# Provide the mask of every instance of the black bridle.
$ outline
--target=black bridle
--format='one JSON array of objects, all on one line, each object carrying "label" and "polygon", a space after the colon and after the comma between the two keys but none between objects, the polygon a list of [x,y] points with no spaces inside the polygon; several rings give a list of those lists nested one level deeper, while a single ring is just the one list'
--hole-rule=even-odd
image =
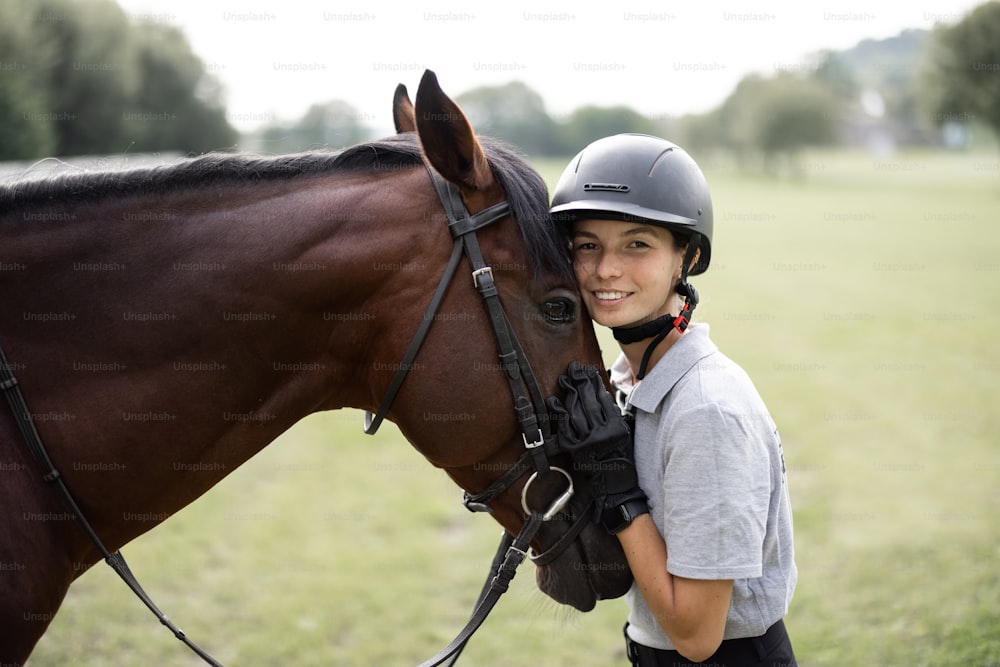
[{"label": "black bridle", "polygon": [[[562,468],[550,465],[548,456],[556,454],[558,444],[552,436],[544,403],[537,381],[520,343],[500,302],[492,270],[483,258],[476,231],[510,215],[510,207],[506,200],[473,214],[469,213],[457,188],[439,176],[433,168],[425,163],[428,172],[448,219],[448,225],[454,242],[450,259],[420,324],[375,414],[366,411],[364,431],[369,435],[376,432],[399,391],[416,357],[464,252],[471,265],[473,283],[482,297],[497,344],[500,365],[509,384],[525,450],[516,462],[484,490],[473,494],[465,492],[462,503],[471,511],[493,512],[488,504],[524,475],[531,473],[521,492],[522,509],[528,517],[515,538],[505,531],[473,613],[466,625],[450,644],[419,667],[433,667],[444,663],[453,664],[469,639],[482,624],[500,597],[507,589],[516,569],[528,554],[530,542],[544,523],[560,514],[575,493],[571,475]],[[533,482],[551,471],[561,474],[566,480],[566,489],[543,511],[531,509],[527,495]],[[533,554],[529,557],[538,565],[550,564],[580,533],[589,521],[589,505],[579,516],[570,529],[542,554]]]},{"label": "black bridle", "polygon": [[[483,259],[475,231],[510,215],[510,208],[507,200],[474,214],[469,214],[456,187],[439,176],[430,166],[425,165],[447,215],[454,244],[450,259],[421,323],[375,415],[365,413],[365,433],[375,433],[393,402],[421,346],[464,252],[471,264],[473,281],[484,301],[496,339],[502,368],[510,386],[525,448],[523,454],[507,471],[481,492],[464,494],[463,502],[470,511],[492,512],[488,504],[525,474],[532,473],[522,490],[521,502],[527,518],[515,538],[505,531],[475,609],[466,626],[450,644],[419,667],[433,667],[448,661],[453,664],[469,639],[482,624],[500,597],[508,588],[517,568],[529,554],[531,542],[544,522],[557,518],[574,494],[573,481],[566,470],[549,464],[548,457],[556,453],[557,443],[552,436],[540,390],[524,352],[500,302],[491,267]],[[208,664],[221,667],[220,663],[186,636],[151,600],[132,573],[120,551],[109,552],[86,518],[51,460],[35,426],[9,363],[0,348],[0,390],[4,393],[28,447],[42,471],[44,481],[53,484],[65,504],[104,559],[166,628]],[[543,511],[530,509],[527,492],[534,481],[551,472],[559,473],[566,479],[567,488]],[[570,529],[542,554],[530,554],[531,560],[539,565],[550,563],[577,537],[589,521],[589,506],[581,513]]]}]

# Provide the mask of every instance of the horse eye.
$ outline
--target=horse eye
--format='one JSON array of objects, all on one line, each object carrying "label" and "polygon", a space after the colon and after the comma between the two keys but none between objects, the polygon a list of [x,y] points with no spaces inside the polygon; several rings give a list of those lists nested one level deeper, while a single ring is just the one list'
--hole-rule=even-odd
[{"label": "horse eye", "polygon": [[574,304],[569,298],[555,298],[544,302],[541,307],[541,311],[542,315],[547,321],[558,324],[563,324],[572,323],[575,319],[575,309]]}]

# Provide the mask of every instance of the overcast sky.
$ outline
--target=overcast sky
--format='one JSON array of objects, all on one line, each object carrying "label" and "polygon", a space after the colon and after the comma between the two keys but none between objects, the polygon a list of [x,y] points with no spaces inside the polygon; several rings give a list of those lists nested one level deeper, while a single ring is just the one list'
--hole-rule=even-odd
[{"label": "overcast sky", "polygon": [[648,0],[573,3],[514,0],[433,3],[375,0],[200,0],[191,3],[168,0],[118,0],[129,16],[167,22],[183,27],[193,48],[223,84],[230,121],[240,130],[250,130],[270,122],[296,120],[311,104],[341,98],[357,108],[360,122],[384,134],[391,133],[391,96],[397,83],[405,83],[413,96],[424,68],[435,70],[445,91],[453,97],[475,87],[522,80],[543,96],[549,113],[557,117],[585,104],[626,105],[651,116],[674,116],[707,110],[719,104],[748,71],[771,75],[777,70],[806,68],[808,55],[821,49],[847,49],[865,38],[886,38],[908,28],[928,29],[941,22],[953,23],[978,4],[978,0],[844,0],[819,2],[698,0],[683,3]]}]

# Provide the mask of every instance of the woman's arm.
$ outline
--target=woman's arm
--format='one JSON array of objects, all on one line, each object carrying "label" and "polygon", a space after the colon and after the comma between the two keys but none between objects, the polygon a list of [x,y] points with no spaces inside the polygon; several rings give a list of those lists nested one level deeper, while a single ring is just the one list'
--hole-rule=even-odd
[{"label": "woman's arm", "polygon": [[[629,512],[622,513],[622,506],[641,500],[645,507],[645,493],[639,488],[632,451],[631,432],[595,370],[571,361],[567,374],[558,379],[565,398],[550,397],[546,403],[555,418],[560,447],[573,456],[574,465],[587,476],[593,494],[601,510],[600,521],[609,531],[618,535],[633,574],[643,596],[658,622],[679,652],[693,662],[703,661],[716,652],[723,638],[732,592],[732,580],[697,580],[674,576],[667,572],[667,553],[665,544],[649,514],[638,512],[634,506]],[[622,527],[623,516],[632,522]]]},{"label": "woman's arm", "polygon": [[643,514],[635,518],[630,525],[617,534],[624,550],[637,585],[655,617],[678,651],[692,662],[704,661],[717,651],[722,640],[730,604],[733,580],[695,580],[672,575],[666,570],[667,555],[666,546],[650,516]]}]

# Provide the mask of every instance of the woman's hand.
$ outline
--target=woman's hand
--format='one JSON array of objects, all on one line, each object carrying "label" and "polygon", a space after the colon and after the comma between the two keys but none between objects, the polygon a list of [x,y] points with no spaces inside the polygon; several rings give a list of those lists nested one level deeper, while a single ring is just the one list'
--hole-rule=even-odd
[{"label": "woman's hand", "polygon": [[570,453],[573,459],[574,467],[586,476],[596,503],[597,520],[611,533],[617,533],[629,525],[635,517],[648,512],[647,498],[638,485],[633,454],[632,432],[595,369],[572,361],[565,375],[560,376],[558,383],[564,394],[562,401],[554,396],[547,399],[547,405],[556,418],[556,430],[560,448]]}]

